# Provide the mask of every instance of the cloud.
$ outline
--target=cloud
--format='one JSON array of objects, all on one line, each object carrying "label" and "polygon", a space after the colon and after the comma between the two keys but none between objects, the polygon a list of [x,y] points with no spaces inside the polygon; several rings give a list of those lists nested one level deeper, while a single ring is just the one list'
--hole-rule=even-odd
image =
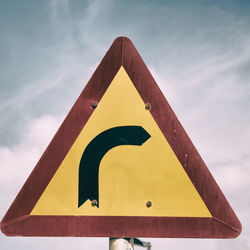
[{"label": "cloud", "polygon": [[[21,5],[23,11],[14,12],[12,4],[0,17],[4,19],[5,25],[1,26],[1,72],[0,111],[1,115],[0,154],[1,169],[0,184],[1,214],[3,215],[40,157],[64,117],[78,96],[115,37],[119,35],[125,35],[131,38],[172,107],[220,186],[239,216],[243,223],[243,234],[231,245],[240,249],[249,249],[249,233],[250,223],[248,214],[250,199],[246,191],[250,183],[249,157],[250,123],[250,75],[249,70],[250,60],[249,5],[236,1],[217,3],[213,1],[190,1],[189,3],[173,1],[144,1],[143,3],[131,1],[82,1],[52,0],[39,5],[39,10],[33,6]],[[219,240],[198,240],[152,239],[153,248],[168,249],[184,248],[189,249],[228,249],[232,241]],[[21,247],[34,249],[34,245],[53,249],[58,246],[58,239],[7,239],[1,235],[1,244],[6,249]],[[84,247],[90,249],[107,248],[107,240],[99,239],[79,241],[78,239],[60,239],[60,249],[66,249],[73,245],[75,249]],[[28,7],[34,10],[34,17],[25,13]]]},{"label": "cloud", "polygon": [[1,217],[2,217],[24,183],[30,173],[33,169],[55,133],[59,126],[62,121],[62,117],[55,117],[51,115],[45,115],[41,117],[31,120],[26,129],[26,131],[22,137],[20,144],[13,145],[12,147],[0,147],[0,161],[1,163],[0,168],[1,172],[0,179],[0,197],[2,202],[1,211]]}]

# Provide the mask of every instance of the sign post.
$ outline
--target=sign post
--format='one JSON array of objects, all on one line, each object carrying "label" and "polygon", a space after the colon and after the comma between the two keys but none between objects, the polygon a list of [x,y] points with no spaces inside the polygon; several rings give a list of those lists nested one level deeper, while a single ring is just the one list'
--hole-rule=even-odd
[{"label": "sign post", "polygon": [[134,248],[132,244],[127,240],[123,238],[109,238],[109,250],[133,250]]},{"label": "sign post", "polygon": [[151,250],[151,243],[149,242],[142,241],[136,238],[109,238],[109,250],[129,250],[134,249],[134,245],[135,245],[147,248],[147,250]]},{"label": "sign post", "polygon": [[[168,103],[131,41],[125,37],[118,37],[113,43],[82,92],[34,169],[1,222],[1,231],[8,236],[65,236],[88,237],[149,237],[214,238],[236,238],[242,230],[240,222]],[[116,243],[122,246],[121,240],[111,240],[111,249]]]}]

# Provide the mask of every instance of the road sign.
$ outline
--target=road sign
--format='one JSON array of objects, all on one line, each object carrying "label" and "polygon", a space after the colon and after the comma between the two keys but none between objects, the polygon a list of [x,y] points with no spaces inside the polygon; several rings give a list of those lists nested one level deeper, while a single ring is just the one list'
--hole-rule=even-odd
[{"label": "road sign", "polygon": [[130,40],[124,37],[120,37],[115,40],[71,110],[1,222],[1,231],[7,235],[40,236],[89,236],[120,237],[165,237],[230,238],[237,237],[241,231],[241,224],[183,128]]}]

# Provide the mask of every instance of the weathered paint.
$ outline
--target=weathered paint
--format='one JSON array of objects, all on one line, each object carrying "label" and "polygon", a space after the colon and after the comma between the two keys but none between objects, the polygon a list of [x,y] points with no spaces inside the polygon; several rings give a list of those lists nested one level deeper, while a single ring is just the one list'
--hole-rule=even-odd
[{"label": "weathered paint", "polygon": [[[123,67],[121,67],[109,87],[68,153],[31,213],[33,215],[85,215],[130,216],[168,216],[191,217],[211,217],[211,215],[174,153],[149,111],[145,109],[145,105],[143,101]],[[142,126],[152,136],[140,147],[127,145],[114,148],[105,155],[101,162],[99,179],[100,207],[93,207],[90,201],[88,201],[78,208],[78,179],[79,165],[82,154],[89,142],[97,135],[110,128],[120,126],[129,126],[131,125]],[[146,202],[151,200],[152,206],[147,209]]]},{"label": "weathered paint", "polygon": [[[53,139],[1,222],[1,231],[7,235],[42,236],[66,236],[141,237],[160,237],[233,238],[238,236],[242,230],[240,222],[194,146],[162,93],[130,40],[124,37],[120,37],[115,40],[69,113]],[[151,107],[149,111],[199,194],[209,211],[212,217],[163,217],[141,216],[79,216],[61,215],[57,216],[39,215],[29,215],[66,156],[93,112],[92,102],[99,102],[121,66],[123,66],[145,104],[149,103]]]}]

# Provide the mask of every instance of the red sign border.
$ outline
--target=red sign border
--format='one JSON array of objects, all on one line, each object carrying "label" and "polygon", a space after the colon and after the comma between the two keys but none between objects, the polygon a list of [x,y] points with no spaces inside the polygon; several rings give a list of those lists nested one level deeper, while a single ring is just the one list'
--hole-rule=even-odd
[{"label": "red sign border", "polygon": [[[62,124],[51,142],[22,188],[1,222],[1,231],[8,236],[66,236],[99,237],[166,237],[189,238],[235,238],[241,233],[241,224],[234,212],[197,151],[147,68],[132,42],[127,37],[118,37],[113,43]],[[211,213],[212,217],[164,217],[122,216],[35,216],[30,213],[68,152],[94,110],[92,106],[92,102],[99,102],[122,64],[145,103],[151,105],[150,112],[176,155],[187,174]]]}]

